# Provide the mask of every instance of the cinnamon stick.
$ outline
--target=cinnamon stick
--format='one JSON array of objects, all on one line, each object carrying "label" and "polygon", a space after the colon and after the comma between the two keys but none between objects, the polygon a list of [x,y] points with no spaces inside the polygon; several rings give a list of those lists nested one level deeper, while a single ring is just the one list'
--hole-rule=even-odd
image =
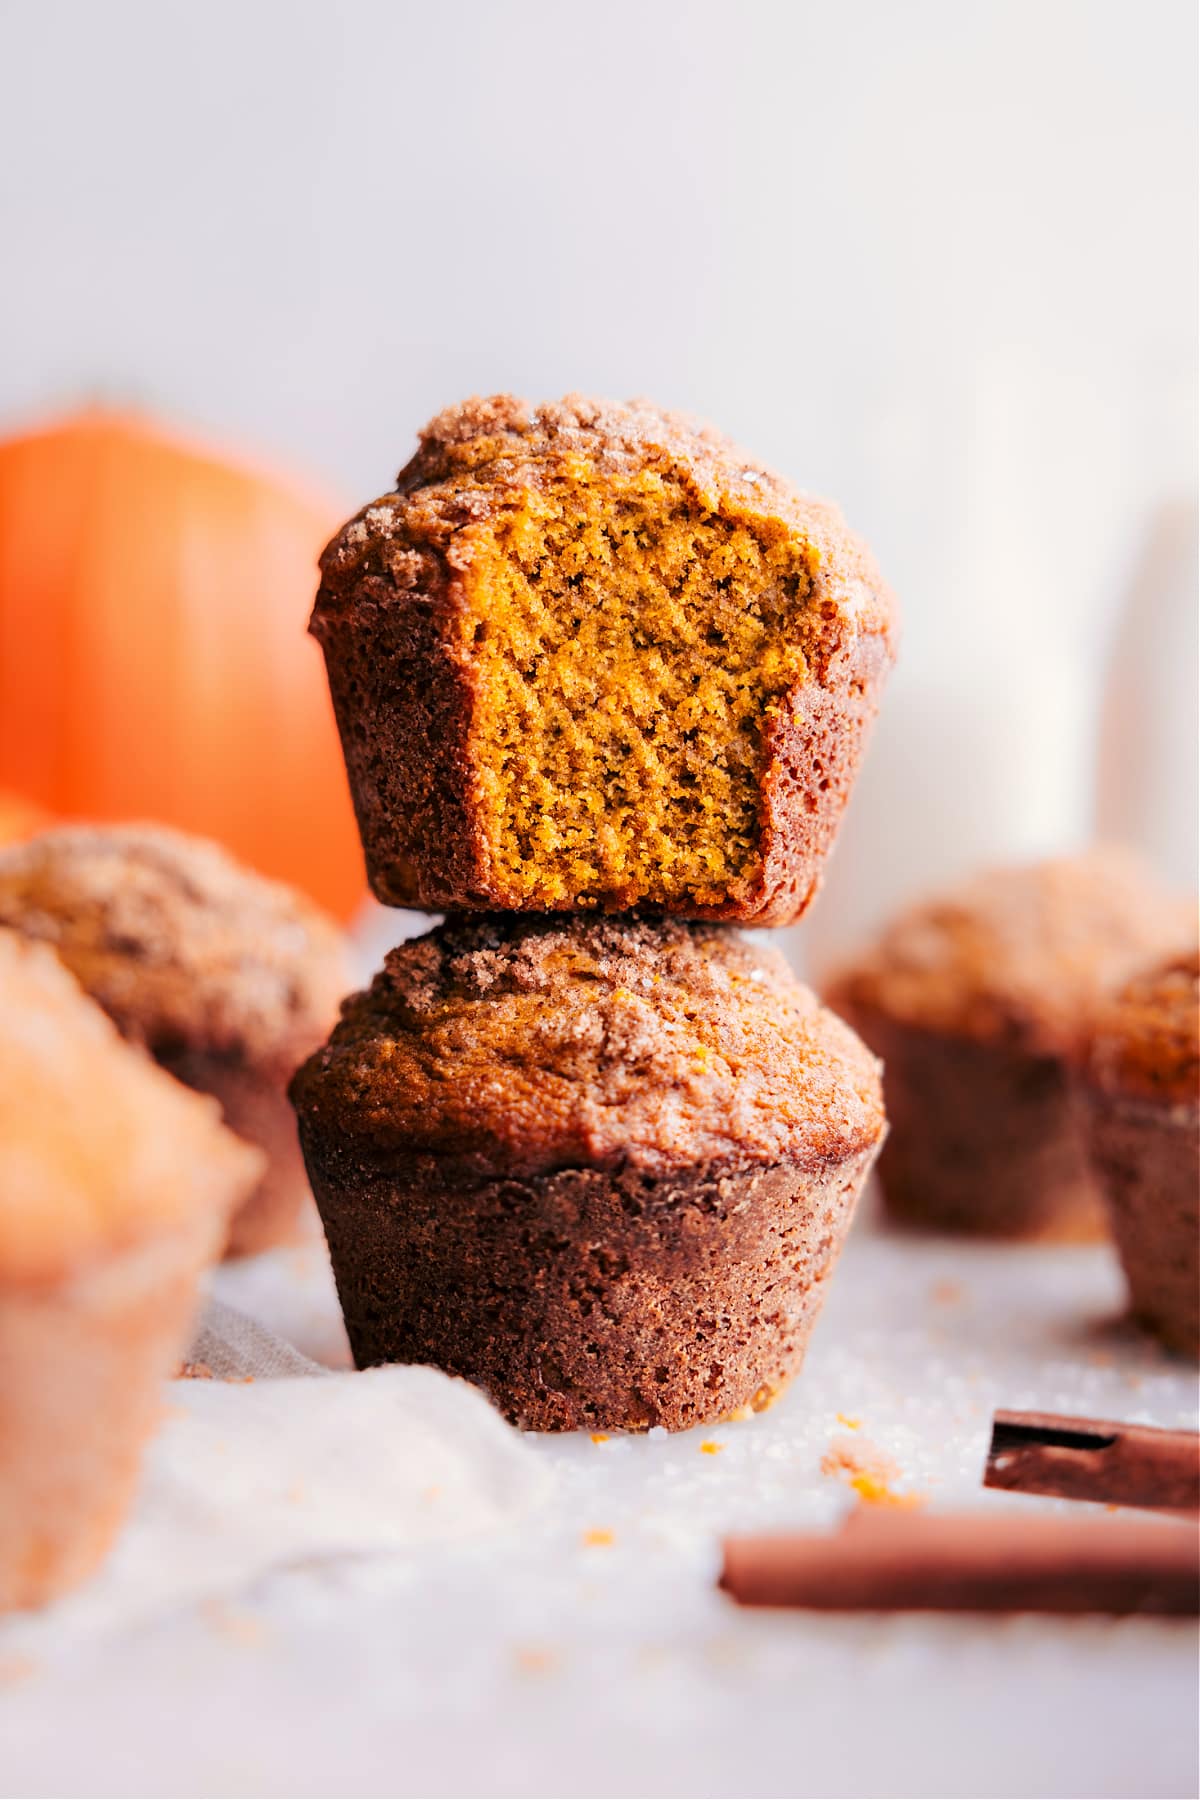
[{"label": "cinnamon stick", "polygon": [[1099,1502],[1144,1509],[1186,1511],[1200,1509],[1200,1436],[1193,1432],[1171,1431],[1116,1422],[1000,1410],[994,1416],[992,1437],[984,1477],[986,1487]]},{"label": "cinnamon stick", "polygon": [[889,1610],[1196,1615],[1200,1610],[1200,1533],[1179,1522],[999,1512],[953,1515],[860,1509],[837,1534],[809,1533],[727,1539],[720,1585],[740,1604],[830,1611]]}]

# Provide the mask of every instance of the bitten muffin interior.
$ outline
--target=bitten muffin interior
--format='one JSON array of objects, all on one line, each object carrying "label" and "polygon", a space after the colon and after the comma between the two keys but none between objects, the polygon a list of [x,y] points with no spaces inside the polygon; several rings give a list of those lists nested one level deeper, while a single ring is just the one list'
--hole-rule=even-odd
[{"label": "bitten muffin interior", "polygon": [[618,893],[625,905],[713,906],[751,890],[760,874],[761,773],[767,727],[789,691],[805,674],[804,617],[817,561],[817,551],[768,516],[751,526],[705,510],[700,495],[669,475],[645,468],[601,481],[577,466],[474,534],[465,574],[467,647],[479,675],[472,742],[494,881],[506,904],[527,907],[586,906]]}]

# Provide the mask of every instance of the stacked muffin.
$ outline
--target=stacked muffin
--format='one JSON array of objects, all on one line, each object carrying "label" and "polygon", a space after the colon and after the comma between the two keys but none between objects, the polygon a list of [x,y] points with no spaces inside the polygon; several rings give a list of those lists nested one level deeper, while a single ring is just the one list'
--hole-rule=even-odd
[{"label": "stacked muffin", "polygon": [[312,629],[323,645],[372,887],[385,904],[448,910],[446,924],[392,952],[369,992],[349,1000],[329,1042],[296,1074],[291,1091],[356,1361],[430,1361],[483,1385],[508,1415],[530,1428],[679,1428],[762,1404],[794,1374],[884,1127],[877,1065],[850,1030],[821,1008],[766,945],[740,937],[730,924],[786,924],[814,897],[893,653],[894,605],[870,557],[830,507],[802,498],[718,434],[647,406],[605,406],[574,399],[535,410],[502,397],[454,408],[431,424],[392,493],[364,509],[328,547]]}]

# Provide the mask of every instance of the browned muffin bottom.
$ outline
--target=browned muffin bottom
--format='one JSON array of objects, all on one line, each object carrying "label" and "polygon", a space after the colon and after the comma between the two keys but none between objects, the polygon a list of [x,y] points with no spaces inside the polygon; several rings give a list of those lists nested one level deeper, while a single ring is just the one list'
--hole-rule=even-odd
[{"label": "browned muffin bottom", "polygon": [[854,1024],[882,1061],[890,1132],[878,1171],[887,1216],[897,1225],[978,1236],[1066,1243],[1092,1241],[1105,1234],[1104,1216],[1079,1131],[1069,1071],[1057,1058],[925,1032],[867,1012],[834,990],[829,1003]]},{"label": "browned muffin bottom", "polygon": [[1083,1083],[1091,1156],[1109,1207],[1112,1228],[1128,1281],[1133,1314],[1171,1349],[1194,1357],[1200,1355],[1200,958],[1194,953],[1170,958],[1135,978],[1099,1011]]},{"label": "browned muffin bottom", "polygon": [[536,408],[503,395],[452,408],[428,425],[394,492],[364,508],[327,548],[312,628],[323,646],[372,886],[384,903],[439,909],[641,912],[783,924],[809,904],[845,805],[894,646],[894,603],[867,551],[829,505],[800,495],[712,429],[641,402],[626,406],[573,398]]},{"label": "browned muffin bottom", "polygon": [[460,917],[392,952],[370,990],[349,1000],[330,1042],[297,1072],[291,1090],[356,1362],[430,1362],[480,1384],[517,1423],[532,1429],[684,1427],[761,1402],[797,1370],[860,1189],[885,1131],[876,1063],[849,1030],[820,1007],[774,952],[720,928],[581,918]]},{"label": "browned muffin bottom", "polygon": [[831,981],[827,997],[883,1059],[891,1133],[878,1170],[888,1212],[897,1222],[984,1235],[1071,1240],[1104,1235],[1105,1215],[1080,1128],[1073,1078],[1100,995],[1147,958],[1177,941],[1188,909],[1161,890],[1134,859],[1109,849],[1081,856],[990,872],[898,918],[862,958]]},{"label": "browned muffin bottom", "polygon": [[293,1238],[308,1206],[308,1188],[285,1090],[289,1076],[330,1027],[348,980],[342,936],[333,922],[301,895],[241,867],[217,845],[157,826],[61,827],[0,853],[0,923],[49,944],[127,1038],[146,1047],[159,1063],[187,1085],[216,1096],[233,1131],[267,1152],[263,1181],[231,1223],[227,1254],[251,1252]]}]

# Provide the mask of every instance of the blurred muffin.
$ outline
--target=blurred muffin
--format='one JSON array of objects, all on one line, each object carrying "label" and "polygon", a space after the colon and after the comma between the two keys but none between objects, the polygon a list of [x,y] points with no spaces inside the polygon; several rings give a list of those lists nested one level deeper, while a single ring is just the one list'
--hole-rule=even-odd
[{"label": "blurred muffin", "polygon": [[869,553],[831,505],[799,494],[709,427],[642,402],[620,405],[573,397],[538,407],[504,395],[453,406],[428,425],[395,490],[361,510],[327,548],[312,626],[325,657],[372,887],[385,904],[438,910],[633,911],[778,924],[797,918],[815,895],[894,653],[895,605]]},{"label": "blurred muffin", "polygon": [[187,1344],[199,1271],[221,1253],[230,1214],[255,1187],[263,1157],[223,1128],[216,1103],[188,1092],[124,1042],[50,951],[0,929],[0,1611],[36,1606],[83,1579],[103,1556],[123,1517],[135,1487],[142,1446],[154,1427],[161,1403],[160,1387]]},{"label": "blurred muffin", "polygon": [[359,1366],[391,1361],[434,1364],[483,1386],[509,1417],[528,1429],[686,1427],[765,1403],[798,1369],[856,1201],[885,1130],[876,1062],[852,1034],[797,983],[777,953],[717,927],[511,915],[455,919],[391,952],[370,990],[347,1001],[331,1041],[299,1070],[291,1087],[312,1184],[325,1227],[350,1340]]},{"label": "blurred muffin", "polygon": [[1133,1313],[1171,1349],[1192,1356],[1200,1355],[1200,958],[1196,953],[1166,960],[1135,978],[1098,1012],[1084,1083],[1090,1148],[1129,1285]]},{"label": "blurred muffin", "polygon": [[341,932],[305,898],[236,864],[219,846],[162,827],[133,826],[59,828],[0,853],[0,923],[51,945],[88,993],[103,1007],[125,1037],[146,1047],[162,1067],[190,1086],[217,1097],[232,1131],[263,1148],[268,1161],[260,1185],[231,1223],[228,1254],[250,1253],[294,1237],[308,1207],[308,1190],[285,1088],[292,1071],[328,1032],[349,982]]},{"label": "blurred muffin", "polygon": [[1148,958],[1178,943],[1188,908],[1162,890],[1132,857],[1102,848],[1086,855],[990,872],[899,917],[863,957],[830,982],[826,996],[882,1059],[891,1133],[878,1170],[887,1210],[897,1221],[953,1231],[1070,1240],[1103,1235],[1104,1213],[1077,1115],[1073,1073],[1086,1044],[1094,1008],[1102,994]]}]

